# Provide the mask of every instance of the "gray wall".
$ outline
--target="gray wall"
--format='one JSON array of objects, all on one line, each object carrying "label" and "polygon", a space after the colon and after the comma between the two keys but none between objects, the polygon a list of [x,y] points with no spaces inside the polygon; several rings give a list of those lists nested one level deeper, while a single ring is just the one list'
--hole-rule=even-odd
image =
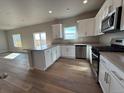
[{"label": "gray wall", "polygon": [[[51,24],[52,26],[53,22],[48,22],[50,23],[47,23],[36,25],[25,27],[16,29],[9,31],[7,31],[8,40],[9,46],[9,50],[12,51],[17,51],[17,50],[21,52],[24,52],[21,50],[24,49],[29,48],[33,48],[33,43],[34,45],[33,38],[33,33],[40,32],[46,32],[47,38],[47,44],[51,44],[52,40],[52,29]],[[23,48],[22,46],[22,49],[21,49],[17,48],[14,47],[13,42],[12,35],[15,34],[21,34],[22,44]]]},{"label": "gray wall", "polygon": [[[46,32],[47,34],[47,44],[50,44],[54,42],[55,43],[59,42],[59,43],[78,42],[86,42],[86,41],[90,42],[94,41],[92,42],[98,42],[98,37],[94,38],[96,37],[82,38],[77,39],[79,40],[73,41],[66,41],[62,39],[57,40],[53,41],[52,36],[52,29],[51,25],[57,23],[61,23],[63,24],[63,28],[67,26],[71,26],[76,25],[77,21],[78,20],[83,19],[90,18],[95,16],[97,12],[97,10],[95,11],[93,11],[82,14],[75,17],[70,18],[61,20],[57,20],[52,22],[44,23],[36,25],[34,25],[26,27],[16,29],[9,31],[7,31],[8,40],[9,46],[9,50],[15,51],[19,51],[22,52],[22,49],[28,48],[32,48],[33,46],[33,33],[38,32]],[[22,38],[22,42],[23,48],[21,49],[15,48],[13,45],[12,34],[17,34],[20,33]]]},{"label": "gray wall", "polygon": [[4,31],[0,31],[0,53],[7,52],[8,50],[7,40],[6,36],[6,32]]},{"label": "gray wall", "polygon": [[112,38],[124,38],[124,30],[123,32],[111,33],[100,36],[100,42],[108,45],[110,44]]}]

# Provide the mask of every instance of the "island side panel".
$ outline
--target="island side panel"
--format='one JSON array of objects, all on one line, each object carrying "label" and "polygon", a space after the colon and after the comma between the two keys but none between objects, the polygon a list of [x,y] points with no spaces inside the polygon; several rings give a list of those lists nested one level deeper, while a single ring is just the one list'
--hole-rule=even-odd
[{"label": "island side panel", "polygon": [[44,70],[46,69],[45,60],[44,55],[44,51],[33,51],[32,54],[33,60],[33,64],[35,69]]}]

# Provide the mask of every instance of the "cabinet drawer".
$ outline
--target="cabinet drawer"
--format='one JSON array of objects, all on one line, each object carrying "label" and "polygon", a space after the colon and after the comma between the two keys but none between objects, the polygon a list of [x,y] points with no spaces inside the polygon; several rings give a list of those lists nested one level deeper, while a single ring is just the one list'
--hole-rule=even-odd
[{"label": "cabinet drawer", "polygon": [[124,88],[124,73],[114,65],[112,63],[111,68],[111,73],[117,80]]}]

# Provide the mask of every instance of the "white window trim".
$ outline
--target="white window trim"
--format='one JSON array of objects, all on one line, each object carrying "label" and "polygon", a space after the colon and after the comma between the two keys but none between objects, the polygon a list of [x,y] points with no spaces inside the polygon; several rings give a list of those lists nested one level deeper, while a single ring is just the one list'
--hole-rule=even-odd
[{"label": "white window trim", "polygon": [[[78,36],[77,31],[78,30],[76,25],[72,26],[67,26],[62,29],[64,30],[63,33],[64,40],[70,41],[77,40]],[[75,39],[65,39],[65,28],[69,28],[67,27],[76,27],[76,30]]]}]

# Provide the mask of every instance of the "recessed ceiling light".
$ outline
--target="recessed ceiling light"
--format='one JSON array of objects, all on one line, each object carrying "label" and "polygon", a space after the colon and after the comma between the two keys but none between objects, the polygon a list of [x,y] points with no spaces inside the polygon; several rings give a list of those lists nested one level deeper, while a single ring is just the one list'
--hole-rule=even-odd
[{"label": "recessed ceiling light", "polygon": [[50,10],[49,13],[50,14],[53,12]]},{"label": "recessed ceiling light", "polygon": [[66,10],[69,11],[71,9],[67,8]]},{"label": "recessed ceiling light", "polygon": [[88,3],[88,0],[84,0],[83,2],[84,4]]}]

